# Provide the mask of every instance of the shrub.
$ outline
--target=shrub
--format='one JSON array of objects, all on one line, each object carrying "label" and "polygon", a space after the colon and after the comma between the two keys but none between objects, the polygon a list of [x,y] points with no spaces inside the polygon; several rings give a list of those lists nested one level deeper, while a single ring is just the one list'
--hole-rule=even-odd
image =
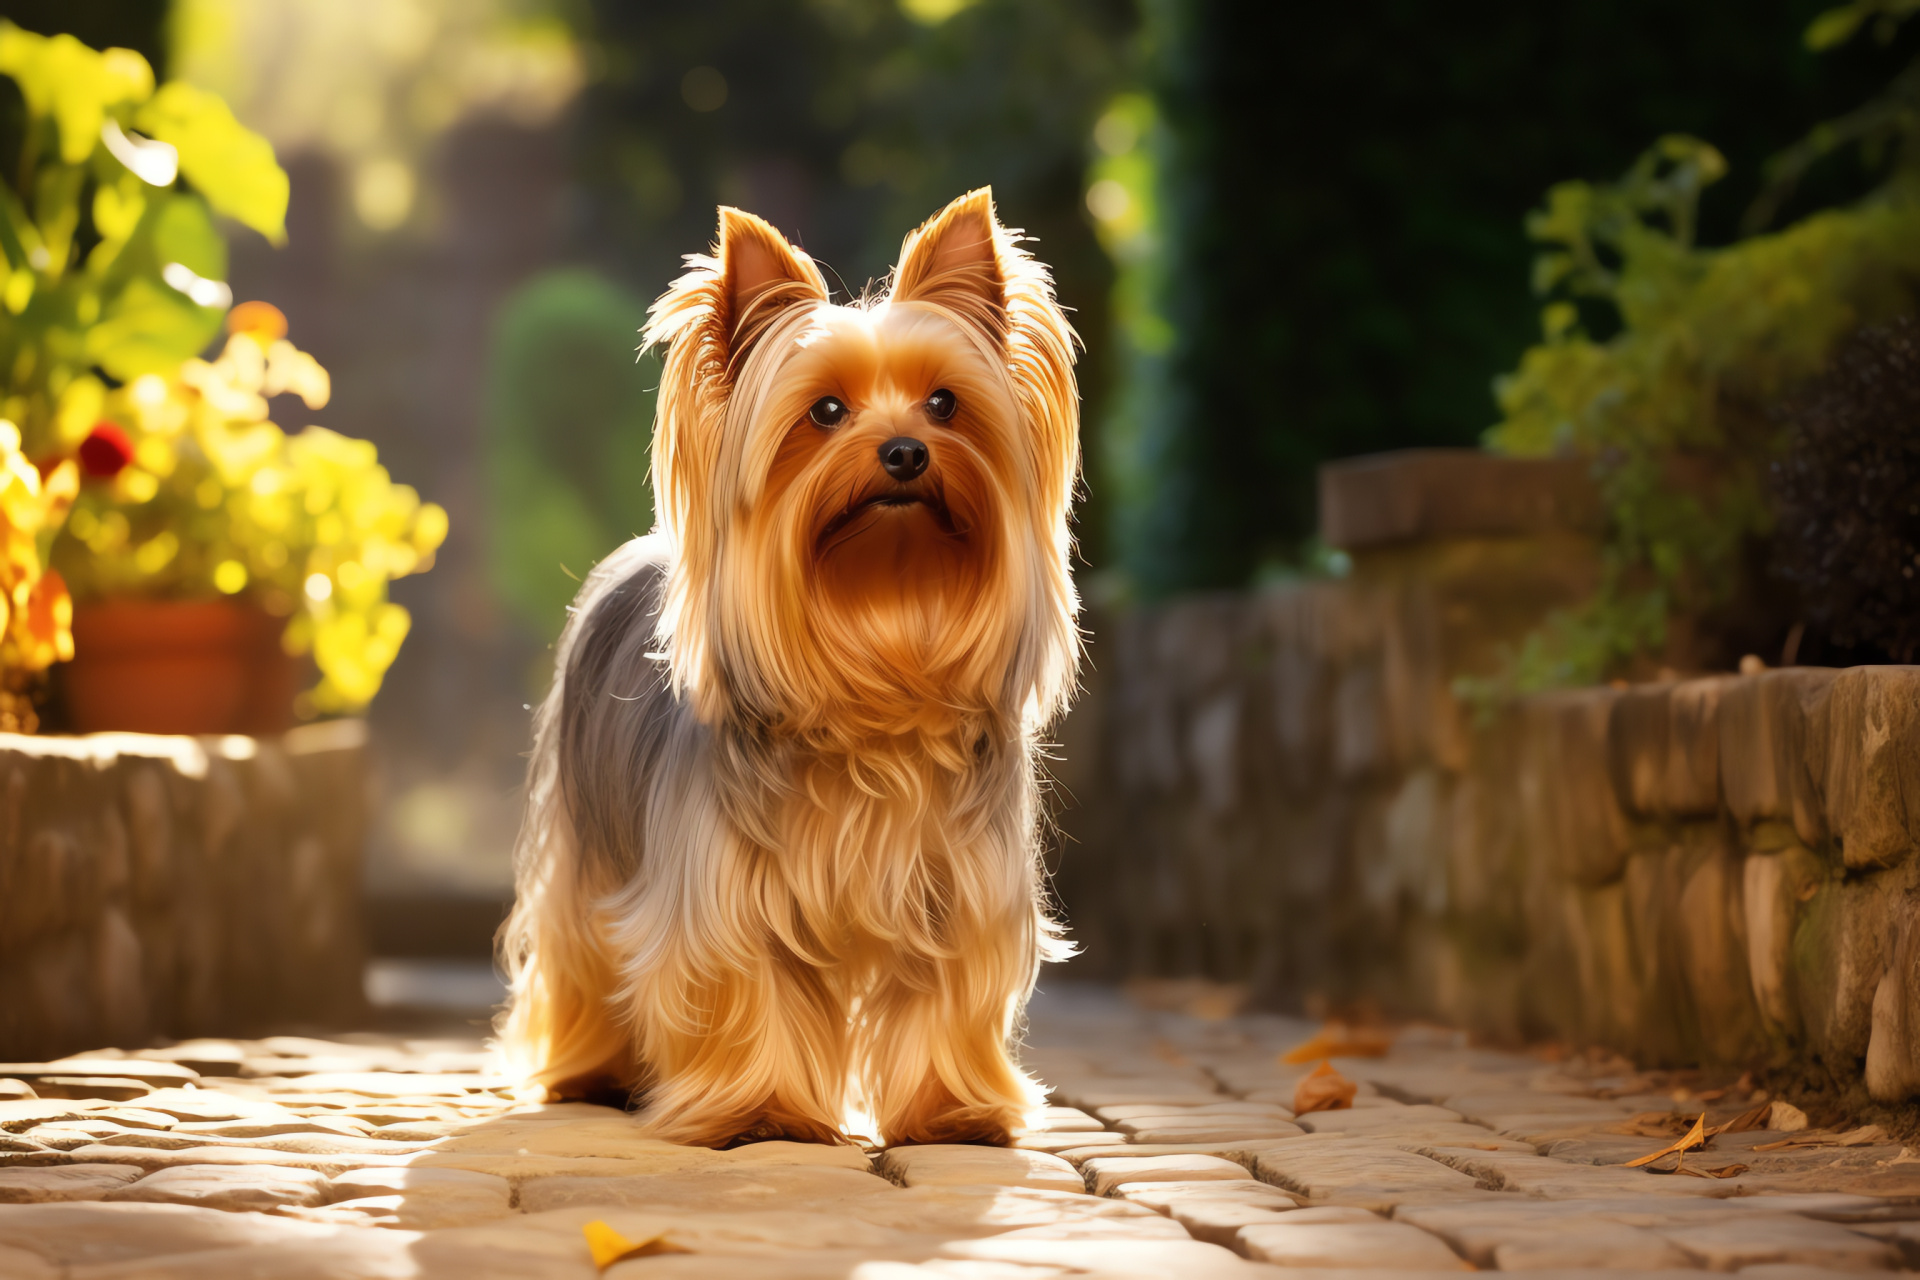
[{"label": "shrub", "polygon": [[644,302],[602,278],[574,269],[545,273],[516,292],[498,312],[490,344],[485,418],[486,468],[490,499],[489,560],[494,587],[519,620],[545,643],[557,638],[579,583],[595,562],[654,524],[648,473],[653,403],[660,365],[650,353],[637,368],[634,355],[646,310]]},{"label": "shrub", "polygon": [[1910,663],[1920,651],[1920,441],[1920,324],[1905,316],[1859,333],[1838,352],[1827,373],[1785,407],[1790,437],[1783,457],[1772,464],[1772,485],[1777,514],[1773,569],[1797,589],[1808,623],[1828,645],[1851,656]]},{"label": "shrub", "polygon": [[[1848,335],[1912,310],[1920,277],[1920,169],[1903,162],[1878,191],[1851,207],[1824,210],[1778,232],[1754,234],[1719,249],[1693,243],[1699,193],[1726,172],[1718,151],[1694,138],[1660,139],[1617,183],[1561,183],[1528,222],[1529,233],[1548,247],[1536,261],[1535,288],[1549,298],[1542,314],[1544,337],[1495,388],[1503,420],[1486,435],[1490,448],[1514,454],[1569,454],[1590,459],[1610,517],[1599,593],[1584,609],[1555,616],[1531,638],[1498,685],[1515,690],[1590,681],[1662,658],[1673,620],[1705,618],[1729,603],[1756,543],[1772,533],[1770,466],[1789,449],[1779,405],[1816,378]],[[1756,209],[1777,207],[1780,186],[1797,180],[1811,156],[1840,136],[1885,147],[1887,130],[1912,130],[1914,114],[1871,104],[1782,156]],[[1835,479],[1809,456],[1792,489],[1803,529],[1839,511],[1805,486]],[[1862,0],[1817,20],[1807,38],[1818,46],[1832,42],[1842,13],[1871,16],[1887,6]],[[1815,429],[1821,445],[1847,452],[1835,427]],[[1888,98],[1905,100],[1915,72],[1897,79]],[[1789,574],[1808,574],[1814,561],[1796,554]],[[1586,316],[1615,331],[1605,339],[1592,336]]]}]

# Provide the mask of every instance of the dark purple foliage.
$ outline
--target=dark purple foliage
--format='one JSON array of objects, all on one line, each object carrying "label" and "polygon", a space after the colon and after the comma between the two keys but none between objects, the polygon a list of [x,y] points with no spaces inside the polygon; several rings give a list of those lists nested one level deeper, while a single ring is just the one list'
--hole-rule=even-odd
[{"label": "dark purple foliage", "polygon": [[1912,661],[1920,645],[1920,324],[1905,317],[1860,332],[1839,351],[1826,375],[1786,407],[1789,438],[1785,455],[1772,466],[1776,504],[1775,571],[1799,590],[1810,636],[1819,636],[1855,660]]}]

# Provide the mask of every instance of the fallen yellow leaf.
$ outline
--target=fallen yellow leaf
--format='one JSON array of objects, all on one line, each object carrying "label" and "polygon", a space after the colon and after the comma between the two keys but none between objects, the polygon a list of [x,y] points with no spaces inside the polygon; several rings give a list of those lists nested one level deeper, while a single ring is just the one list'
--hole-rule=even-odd
[{"label": "fallen yellow leaf", "polygon": [[1330,1062],[1323,1061],[1315,1070],[1301,1080],[1296,1088],[1292,1110],[1298,1115],[1324,1110],[1349,1109],[1357,1092],[1357,1084],[1339,1073]]},{"label": "fallen yellow leaf", "polygon": [[623,1259],[666,1253],[683,1253],[688,1251],[667,1241],[664,1230],[639,1241],[629,1239],[604,1221],[596,1219],[583,1224],[582,1230],[596,1266],[602,1270]]},{"label": "fallen yellow leaf", "polygon": [[1686,1135],[1658,1151],[1626,1163],[1623,1167],[1632,1168],[1645,1166],[1670,1154],[1682,1154],[1697,1146],[1704,1147],[1706,1137],[1705,1132],[1705,1112],[1703,1112]]},{"label": "fallen yellow leaf", "polygon": [[1282,1054],[1279,1062],[1289,1065],[1296,1065],[1316,1060],[1337,1057],[1384,1057],[1392,1047],[1392,1035],[1380,1029],[1350,1027],[1337,1022],[1327,1024],[1311,1039]]}]

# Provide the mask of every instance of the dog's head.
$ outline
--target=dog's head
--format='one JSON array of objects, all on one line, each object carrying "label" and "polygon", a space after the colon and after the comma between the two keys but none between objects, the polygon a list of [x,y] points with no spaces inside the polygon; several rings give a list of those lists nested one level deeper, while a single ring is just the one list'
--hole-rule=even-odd
[{"label": "dog's head", "polygon": [[815,263],[758,217],[723,208],[715,255],[689,257],[689,270],[654,306],[645,339],[666,349],[652,457],[660,526],[676,548],[662,624],[676,682],[708,721],[733,715],[772,729],[839,738],[946,727],[958,717],[1050,718],[1066,695],[1077,649],[1067,519],[1079,455],[1071,330],[1054,299],[1048,274],[998,222],[988,190],[962,196],[909,236],[887,289],[877,297],[834,306]]}]

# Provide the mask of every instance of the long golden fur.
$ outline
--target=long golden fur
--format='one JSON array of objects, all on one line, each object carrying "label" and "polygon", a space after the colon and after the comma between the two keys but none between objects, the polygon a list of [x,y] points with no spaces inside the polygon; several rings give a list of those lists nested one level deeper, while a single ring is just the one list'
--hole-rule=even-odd
[{"label": "long golden fur", "polygon": [[[584,584],[558,648],[555,685],[536,715],[527,812],[516,856],[518,899],[500,940],[512,996],[499,1026],[503,1049],[527,1083],[557,1098],[618,1090],[641,1099],[650,1132],[706,1146],[767,1137],[843,1142],[862,1113],[885,1142],[1004,1141],[1041,1096],[1008,1044],[1041,961],[1066,954],[1043,900],[1037,842],[1036,744],[1071,692],[1079,647],[1066,520],[1079,458],[1073,340],[1045,269],[1020,248],[983,189],[958,199],[908,237],[886,292],[836,307],[814,262],[757,217],[723,208],[714,257],[700,257],[653,307],[644,339],[666,352],[652,455],[659,524],[600,564]],[[881,467],[879,445],[898,435],[925,441],[926,472],[902,482]],[[808,416],[821,397],[837,397],[850,412],[829,430]],[[948,420],[928,407],[941,389],[958,401]]]}]

